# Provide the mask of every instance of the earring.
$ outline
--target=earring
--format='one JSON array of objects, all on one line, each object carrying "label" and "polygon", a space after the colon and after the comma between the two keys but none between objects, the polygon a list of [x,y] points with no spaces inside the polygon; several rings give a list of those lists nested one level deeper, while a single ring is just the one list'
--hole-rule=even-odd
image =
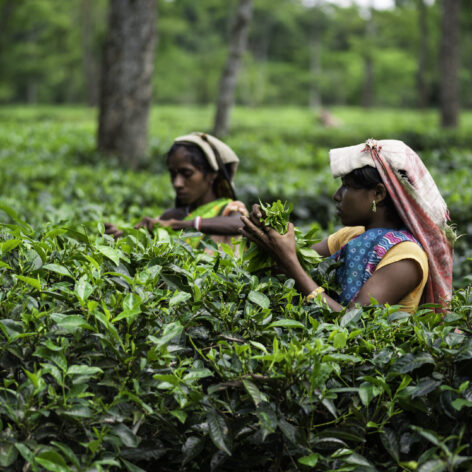
[{"label": "earring", "polygon": [[375,198],[372,202],[372,210],[375,214],[376,210],[376,203]]}]

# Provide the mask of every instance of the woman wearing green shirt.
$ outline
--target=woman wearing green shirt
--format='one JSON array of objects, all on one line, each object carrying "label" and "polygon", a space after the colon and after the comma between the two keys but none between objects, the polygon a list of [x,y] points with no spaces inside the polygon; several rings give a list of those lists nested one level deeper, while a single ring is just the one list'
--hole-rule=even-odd
[{"label": "woman wearing green shirt", "polygon": [[[145,217],[135,227],[145,227],[150,231],[156,224],[176,230],[194,229],[206,235],[216,242],[230,243],[233,238],[238,236],[238,232],[242,225],[240,216],[249,214],[244,204],[236,200],[233,184],[233,180],[239,161],[238,157],[230,147],[213,136],[198,131],[175,139],[172,146],[167,154],[167,163],[172,185],[176,194],[175,204],[174,208],[169,209],[157,218]],[[106,232],[118,239],[123,233],[114,225],[106,224]],[[202,238],[192,238],[187,241],[194,246],[198,246]]]}]

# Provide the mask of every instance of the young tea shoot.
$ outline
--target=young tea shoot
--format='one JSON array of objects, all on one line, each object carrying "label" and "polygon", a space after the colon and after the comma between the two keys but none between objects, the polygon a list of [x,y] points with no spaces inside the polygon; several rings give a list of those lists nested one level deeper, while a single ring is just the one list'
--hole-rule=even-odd
[{"label": "young tea shoot", "polygon": [[286,234],[288,230],[288,226],[291,212],[293,207],[292,204],[288,204],[287,202],[282,203],[279,199],[271,204],[264,204],[260,201],[260,206],[264,214],[260,221],[266,225],[271,227],[281,234]]}]

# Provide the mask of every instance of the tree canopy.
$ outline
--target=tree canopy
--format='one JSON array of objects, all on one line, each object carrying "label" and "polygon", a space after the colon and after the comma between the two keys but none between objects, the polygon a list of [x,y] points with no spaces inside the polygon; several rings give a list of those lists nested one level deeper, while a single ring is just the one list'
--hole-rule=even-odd
[{"label": "tree canopy", "polygon": [[[255,0],[253,19],[236,93],[237,103],[252,106],[278,104],[309,105],[311,92],[315,86],[323,104],[361,105],[366,76],[366,57],[372,62],[372,104],[378,106],[415,106],[419,103],[418,68],[423,72],[423,88],[427,88],[426,106],[436,106],[439,101],[439,87],[440,1],[422,3],[418,0],[398,0],[394,9],[369,11],[356,6],[344,7],[322,1],[308,3],[301,0]],[[107,0],[70,0],[66,3],[56,0],[0,0],[0,103],[91,103],[90,64],[99,64],[106,28]],[[236,0],[162,0],[159,4],[159,43],[156,50],[153,80],[153,100],[158,103],[206,104],[215,102],[222,69],[227,56],[231,22],[237,4]],[[461,13],[461,67],[459,72],[462,106],[470,106],[472,102],[472,80],[468,58],[472,47],[472,40],[466,33],[472,20],[472,13],[463,7]],[[317,44],[317,67],[313,67],[313,41]],[[421,27],[421,18],[427,30],[427,37]]]}]

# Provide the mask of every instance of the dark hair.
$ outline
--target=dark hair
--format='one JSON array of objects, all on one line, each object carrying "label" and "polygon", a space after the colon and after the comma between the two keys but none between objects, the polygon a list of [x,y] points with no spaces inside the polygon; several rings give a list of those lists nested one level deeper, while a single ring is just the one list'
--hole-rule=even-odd
[{"label": "dark hair", "polygon": [[198,145],[190,143],[178,142],[173,144],[166,155],[167,166],[168,165],[171,157],[180,148],[185,148],[188,153],[189,153],[190,157],[191,164],[195,167],[205,175],[210,173],[215,172],[211,167],[202,150]]},{"label": "dark hair", "polygon": [[[345,177],[349,182],[352,187],[362,189],[372,189],[379,184],[383,184],[383,181],[377,169],[371,166],[364,166],[364,167],[356,169],[347,174]],[[381,203],[385,206],[391,217],[399,218],[395,205],[387,189],[387,194],[385,198]],[[400,173],[404,174],[401,170]]]},{"label": "dark hair", "polygon": [[[189,142],[184,142],[182,141],[173,143],[166,155],[166,160],[168,165],[171,157],[178,149],[183,148],[189,153],[191,164],[205,175],[212,173],[216,173],[217,175],[213,183],[213,191],[218,198],[234,198],[234,193],[231,184],[225,176],[232,176],[234,169],[231,164],[224,165],[225,171],[221,169],[215,171],[210,165],[202,149],[196,144]],[[176,206],[180,206],[178,201],[176,199]]]}]

